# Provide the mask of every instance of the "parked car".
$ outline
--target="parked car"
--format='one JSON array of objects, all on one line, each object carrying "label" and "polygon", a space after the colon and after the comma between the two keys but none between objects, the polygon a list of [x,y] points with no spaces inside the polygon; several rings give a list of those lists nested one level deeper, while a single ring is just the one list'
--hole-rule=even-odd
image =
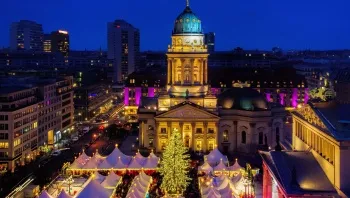
[{"label": "parked car", "polygon": [[60,150],[56,150],[51,153],[52,156],[57,156],[61,154],[61,151]]},{"label": "parked car", "polygon": [[82,130],[84,134],[85,134],[89,132],[90,128],[91,127],[87,126],[82,129],[84,130]]}]

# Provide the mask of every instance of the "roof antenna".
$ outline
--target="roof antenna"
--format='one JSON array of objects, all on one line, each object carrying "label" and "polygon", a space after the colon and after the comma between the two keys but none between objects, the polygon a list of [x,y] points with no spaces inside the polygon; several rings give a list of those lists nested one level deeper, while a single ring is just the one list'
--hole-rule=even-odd
[{"label": "roof antenna", "polygon": [[190,3],[189,5],[189,0],[186,0],[186,6],[189,7]]}]

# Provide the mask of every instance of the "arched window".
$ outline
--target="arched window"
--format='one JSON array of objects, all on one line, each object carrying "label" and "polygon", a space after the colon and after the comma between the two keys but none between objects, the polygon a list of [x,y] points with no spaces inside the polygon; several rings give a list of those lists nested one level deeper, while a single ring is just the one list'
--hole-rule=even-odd
[{"label": "arched window", "polygon": [[224,130],[223,135],[223,140],[224,142],[228,142],[229,140],[228,134],[228,130]]},{"label": "arched window", "polygon": [[244,131],[242,131],[241,136],[241,143],[246,144],[246,132]]},{"label": "arched window", "polygon": [[259,144],[262,145],[263,143],[263,132],[259,132]]},{"label": "arched window", "polygon": [[276,142],[279,142],[280,140],[280,136],[279,127],[276,127]]}]

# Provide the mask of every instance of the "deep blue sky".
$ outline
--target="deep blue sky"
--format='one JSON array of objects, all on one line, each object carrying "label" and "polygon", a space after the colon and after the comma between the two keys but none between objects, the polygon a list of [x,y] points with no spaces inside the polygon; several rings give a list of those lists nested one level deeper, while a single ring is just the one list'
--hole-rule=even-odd
[{"label": "deep blue sky", "polygon": [[[217,49],[222,50],[232,49],[238,46],[248,49],[270,49],[274,46],[278,46],[284,49],[337,49],[350,48],[350,14],[349,10],[350,0],[191,0],[191,7],[200,18],[205,32],[211,31],[216,32]],[[124,19],[140,29],[141,33],[141,50],[165,50],[170,42],[170,37],[174,21],[177,16],[185,7],[185,0],[1,0],[0,41],[0,47],[9,46],[9,27],[12,22],[22,19],[34,20],[43,25],[45,32],[60,29],[67,29],[71,35],[71,49],[97,49],[101,46],[106,49],[106,43],[107,22],[117,19]]]}]

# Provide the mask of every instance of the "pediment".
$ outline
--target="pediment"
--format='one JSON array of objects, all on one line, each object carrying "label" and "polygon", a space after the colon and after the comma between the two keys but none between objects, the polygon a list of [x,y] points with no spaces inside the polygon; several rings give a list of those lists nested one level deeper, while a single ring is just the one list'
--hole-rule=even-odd
[{"label": "pediment", "polygon": [[187,104],[187,105],[177,107],[177,108],[172,109],[167,112],[161,114],[155,117],[156,119],[159,118],[168,118],[191,119],[218,119],[219,117],[207,111]]}]

